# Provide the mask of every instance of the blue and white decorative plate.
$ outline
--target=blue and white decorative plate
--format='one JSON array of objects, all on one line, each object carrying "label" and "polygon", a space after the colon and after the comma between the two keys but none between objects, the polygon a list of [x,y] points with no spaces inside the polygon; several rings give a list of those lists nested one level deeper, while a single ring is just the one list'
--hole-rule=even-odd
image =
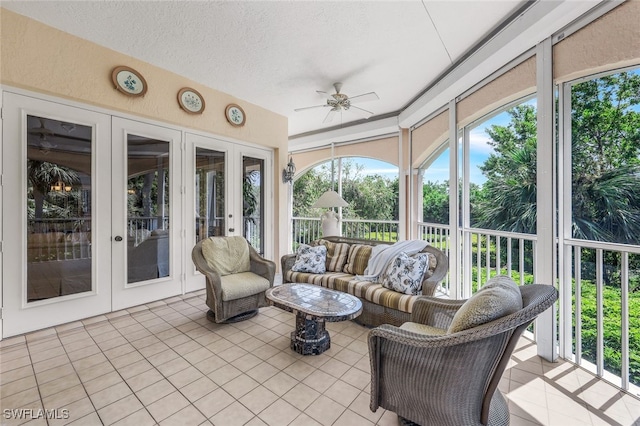
[{"label": "blue and white decorative plate", "polygon": [[226,107],[225,114],[228,122],[232,125],[238,127],[244,125],[246,120],[246,116],[243,109],[239,105],[235,104],[230,104]]},{"label": "blue and white decorative plate", "polygon": [[188,113],[193,114],[200,114],[204,111],[205,107],[205,103],[204,99],[201,94],[194,89],[190,88],[182,88],[178,93],[178,102],[181,108]]},{"label": "blue and white decorative plate", "polygon": [[147,83],[141,74],[131,68],[124,66],[118,66],[112,70],[112,80],[116,88],[116,89],[129,96],[143,96],[147,91]]}]

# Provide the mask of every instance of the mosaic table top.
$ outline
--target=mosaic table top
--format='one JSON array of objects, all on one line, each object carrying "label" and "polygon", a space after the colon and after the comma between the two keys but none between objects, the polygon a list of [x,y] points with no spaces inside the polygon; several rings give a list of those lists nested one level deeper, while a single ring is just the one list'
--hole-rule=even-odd
[{"label": "mosaic table top", "polygon": [[349,294],[329,289],[315,285],[307,284],[294,283],[280,285],[270,288],[266,293],[266,297],[273,305],[294,313],[301,312],[309,316],[331,322],[349,320],[358,316],[362,311],[362,302],[357,298]]}]

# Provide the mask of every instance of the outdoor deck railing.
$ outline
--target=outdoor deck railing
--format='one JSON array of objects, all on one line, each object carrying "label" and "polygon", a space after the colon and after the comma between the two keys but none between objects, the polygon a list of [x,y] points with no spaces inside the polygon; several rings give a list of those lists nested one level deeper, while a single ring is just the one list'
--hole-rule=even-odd
[{"label": "outdoor deck railing", "polygon": [[561,261],[564,265],[561,292],[560,325],[560,356],[570,360],[615,385],[640,397],[640,314],[640,247],[636,246],[570,239],[565,241]]},{"label": "outdoor deck railing", "polygon": [[[342,219],[342,235],[345,237],[394,242],[398,241],[398,231],[399,221],[372,220]],[[307,244],[322,237],[322,226],[319,218],[310,218],[294,217],[292,220],[292,233],[293,251],[297,250],[298,245],[302,243]]]}]

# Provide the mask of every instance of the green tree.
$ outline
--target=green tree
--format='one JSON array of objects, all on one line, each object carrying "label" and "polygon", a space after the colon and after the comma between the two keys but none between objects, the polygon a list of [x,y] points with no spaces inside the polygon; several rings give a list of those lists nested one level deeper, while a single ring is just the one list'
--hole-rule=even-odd
[{"label": "green tree", "polygon": [[478,195],[477,204],[473,207],[472,226],[482,228],[525,233],[536,233],[536,111],[534,106],[529,104],[521,104],[507,111],[512,120],[505,126],[492,125],[485,130],[491,138],[489,144],[495,150],[484,163],[479,167],[487,179]]},{"label": "green tree", "polygon": [[[389,179],[379,175],[369,175],[364,173],[364,167],[351,160],[342,160],[342,196],[350,205],[343,208],[343,217],[354,219],[387,220],[398,220],[398,179]],[[312,169],[301,175],[294,183],[293,194],[293,217],[317,217],[322,213],[322,209],[314,209],[310,206],[326,191],[332,188],[331,181],[331,164],[328,162]],[[337,190],[337,181],[332,189]]]},{"label": "green tree", "polygon": [[573,235],[577,238],[607,241],[628,244],[640,244],[640,114],[637,109],[640,104],[640,74],[636,72],[624,72],[613,75],[587,81],[574,86],[572,92],[572,169]]},{"label": "green tree", "polygon": [[330,168],[327,164],[323,164],[308,171],[301,175],[294,181],[293,188],[293,200],[292,213],[294,217],[316,217],[321,214],[320,210],[311,208],[314,202],[325,192],[331,188],[331,173]]},{"label": "green tree", "polygon": [[[572,168],[573,236],[579,238],[630,244],[640,244],[640,114],[637,109],[640,104],[640,74],[636,72],[624,72],[574,85],[572,92]],[[486,130],[492,139],[490,144],[495,150],[480,168],[487,179],[483,187],[475,212],[473,226],[517,232],[535,233],[536,217],[536,125],[535,106],[524,104],[507,111],[512,120],[505,126],[492,126]]]},{"label": "green tree", "polygon": [[448,181],[440,182],[433,182],[429,181],[424,183],[422,188],[423,192],[423,221],[426,222],[440,224],[449,224],[449,185]]}]

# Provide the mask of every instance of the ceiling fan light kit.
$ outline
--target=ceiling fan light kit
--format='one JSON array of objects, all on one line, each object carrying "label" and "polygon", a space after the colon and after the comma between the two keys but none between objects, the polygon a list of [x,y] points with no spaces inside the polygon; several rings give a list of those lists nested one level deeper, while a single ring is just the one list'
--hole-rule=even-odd
[{"label": "ceiling fan light kit", "polygon": [[342,87],[342,83],[334,83],[335,93],[331,94],[323,91],[315,91],[319,94],[327,98],[325,104],[294,109],[296,112],[304,110],[327,107],[331,108],[323,121],[323,123],[331,122],[336,112],[343,111],[353,111],[367,119],[375,113],[351,104],[354,102],[365,102],[379,99],[378,95],[374,92],[367,93],[351,97],[340,92]]}]

